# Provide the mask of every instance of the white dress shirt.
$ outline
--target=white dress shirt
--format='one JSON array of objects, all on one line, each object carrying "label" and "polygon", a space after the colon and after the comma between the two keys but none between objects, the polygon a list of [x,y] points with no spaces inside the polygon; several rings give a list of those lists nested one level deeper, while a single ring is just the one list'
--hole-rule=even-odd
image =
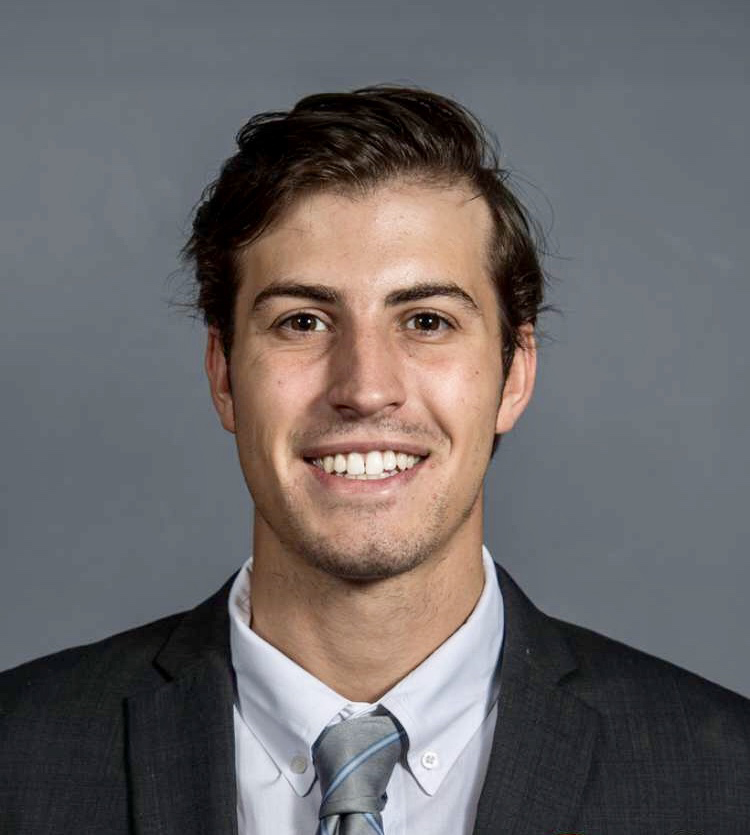
[{"label": "white dress shirt", "polygon": [[252,556],[239,573],[229,595],[231,658],[238,682],[234,712],[237,788],[237,810],[240,835],[316,835],[321,794],[311,758],[312,745],[328,725],[384,707],[400,722],[408,737],[408,751],[396,765],[387,788],[388,800],[382,815],[386,835],[425,833],[432,835],[471,835],[487,766],[496,719],[499,682],[497,664],[503,637],[503,604],[493,561],[487,549],[483,547],[485,582],[481,595],[469,618],[444,643],[376,703],[351,703],[250,630],[249,608]]}]

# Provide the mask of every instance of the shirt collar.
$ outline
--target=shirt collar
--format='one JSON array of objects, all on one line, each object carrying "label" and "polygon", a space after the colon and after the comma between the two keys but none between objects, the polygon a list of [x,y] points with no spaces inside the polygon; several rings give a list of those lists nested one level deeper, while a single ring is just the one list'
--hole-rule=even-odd
[{"label": "shirt collar", "polygon": [[473,611],[459,629],[455,632],[416,668],[379,700],[401,723],[409,738],[408,762],[411,773],[428,794],[434,794],[460,754],[480,727],[497,700],[499,687],[497,670],[504,629],[502,598],[493,561],[488,550],[483,546],[485,578],[483,590]]},{"label": "shirt collar", "polygon": [[250,619],[249,598],[252,562],[251,557],[236,578],[229,595],[231,657],[237,680],[237,707],[242,719],[298,794],[305,795],[316,778],[311,760],[312,745],[334,716],[345,709],[349,702],[255,633],[249,627]]},{"label": "shirt collar", "polygon": [[[504,632],[503,602],[490,552],[483,546],[482,555],[486,581],[479,599],[468,619],[424,661],[377,702],[396,717],[409,737],[407,760],[409,770],[426,793],[434,794],[464,748],[485,720],[498,697],[497,665]],[[229,596],[231,656],[237,679],[238,710],[243,720],[299,795],[308,793],[316,776],[311,764],[311,747],[328,724],[376,707],[360,703],[352,704],[249,629],[249,608],[252,556],[237,576]]]}]

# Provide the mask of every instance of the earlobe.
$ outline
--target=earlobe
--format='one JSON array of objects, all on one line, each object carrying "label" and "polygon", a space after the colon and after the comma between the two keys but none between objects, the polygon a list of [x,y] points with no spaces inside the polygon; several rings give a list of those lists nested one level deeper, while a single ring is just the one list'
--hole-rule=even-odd
[{"label": "earlobe", "polygon": [[217,329],[212,326],[208,328],[204,367],[209,381],[212,400],[223,427],[228,431],[233,433],[236,431],[233,402],[228,364],[224,352],[220,335]]},{"label": "earlobe", "polygon": [[516,348],[512,364],[504,384],[502,399],[497,415],[496,428],[496,434],[503,434],[510,431],[526,408],[532,396],[536,375],[537,353],[533,325],[523,325],[520,329],[520,336],[521,346]]}]

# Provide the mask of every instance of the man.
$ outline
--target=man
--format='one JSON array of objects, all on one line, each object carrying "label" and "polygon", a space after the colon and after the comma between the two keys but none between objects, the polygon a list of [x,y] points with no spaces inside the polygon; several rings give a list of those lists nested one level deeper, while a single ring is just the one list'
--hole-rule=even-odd
[{"label": "man", "polygon": [[198,302],[208,326],[205,369],[222,426],[235,435],[241,467],[255,505],[253,557],[218,593],[193,611],[8,671],[1,680],[0,821],[3,833],[241,833],[356,833],[657,835],[750,833],[750,705],[746,700],[676,667],[538,612],[482,546],[483,478],[499,439],[520,418],[532,394],[536,365],[534,328],[543,298],[543,277],[524,210],[508,188],[478,124],[457,103],[423,91],[371,87],[351,94],[308,96],[289,113],[262,114],[238,134],[239,147],[199,206],[186,254],[197,270]]}]

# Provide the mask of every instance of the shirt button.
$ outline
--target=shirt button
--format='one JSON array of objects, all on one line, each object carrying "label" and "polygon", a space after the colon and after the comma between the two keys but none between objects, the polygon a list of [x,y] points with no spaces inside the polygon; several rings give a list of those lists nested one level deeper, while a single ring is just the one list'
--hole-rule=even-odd
[{"label": "shirt button", "polygon": [[296,774],[303,774],[307,769],[308,765],[308,761],[305,757],[300,755],[297,755],[292,758],[290,765],[292,772]]},{"label": "shirt button", "polygon": [[424,768],[428,770],[431,770],[439,766],[439,758],[436,752],[427,750],[423,753],[421,759],[421,763]]}]

